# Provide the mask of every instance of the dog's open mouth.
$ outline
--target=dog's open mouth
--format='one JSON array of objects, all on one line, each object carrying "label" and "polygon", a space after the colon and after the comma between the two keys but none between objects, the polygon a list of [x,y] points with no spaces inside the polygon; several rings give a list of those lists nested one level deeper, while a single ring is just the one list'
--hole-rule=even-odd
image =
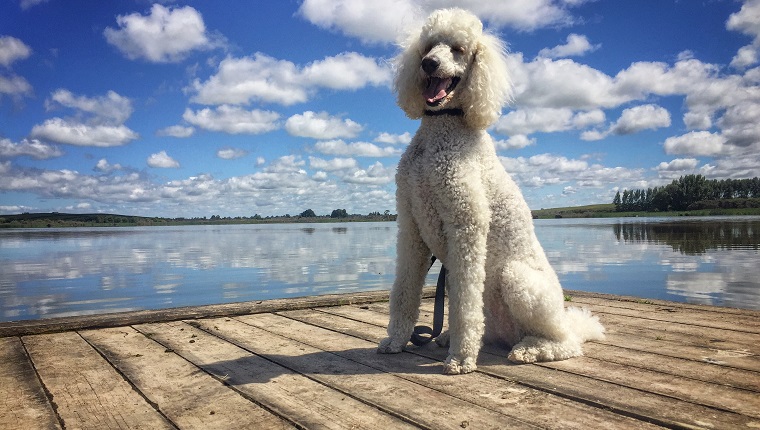
[{"label": "dog's open mouth", "polygon": [[437,106],[451,93],[459,82],[461,78],[457,77],[442,78],[436,77],[429,77],[427,86],[423,93],[427,103],[430,106]]}]

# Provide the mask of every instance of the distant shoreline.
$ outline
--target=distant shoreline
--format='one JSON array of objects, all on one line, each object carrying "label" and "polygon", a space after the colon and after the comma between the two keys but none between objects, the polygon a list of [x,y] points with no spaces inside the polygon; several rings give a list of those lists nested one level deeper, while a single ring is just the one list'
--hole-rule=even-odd
[{"label": "distant shoreline", "polygon": [[737,216],[760,215],[760,208],[719,208],[675,211],[659,212],[634,211],[628,212],[616,212],[614,204],[599,204],[597,205],[592,205],[547,209],[533,210],[532,213],[534,219],[577,218],[606,218],[629,217],[670,217],[693,216]]},{"label": "distant shoreline", "polygon": [[[0,228],[54,228],[77,227],[123,227],[146,226],[203,225],[256,224],[309,223],[362,222],[396,221],[396,214],[349,215],[345,217],[335,218],[327,216],[304,217],[300,216],[248,217],[175,218],[151,217],[111,214],[75,214],[52,212],[50,213],[28,213],[9,215],[0,215]],[[722,209],[704,209],[688,211],[654,212],[616,212],[613,204],[599,204],[582,206],[532,210],[533,219],[584,218],[650,217],[713,216],[727,216],[760,215],[760,208]]]}]

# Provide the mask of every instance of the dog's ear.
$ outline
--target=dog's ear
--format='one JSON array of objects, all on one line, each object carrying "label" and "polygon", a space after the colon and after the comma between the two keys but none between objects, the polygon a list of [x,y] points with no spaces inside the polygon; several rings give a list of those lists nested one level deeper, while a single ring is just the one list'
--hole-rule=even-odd
[{"label": "dog's ear", "polygon": [[478,41],[476,50],[466,86],[467,89],[464,102],[465,119],[472,128],[484,129],[496,121],[500,115],[502,107],[512,99],[512,84],[506,62],[506,50],[503,42],[492,34],[484,33]]},{"label": "dog's ear", "polygon": [[422,58],[421,49],[420,35],[418,34],[409,38],[406,43],[401,46],[405,49],[394,60],[395,71],[394,86],[394,90],[397,95],[397,103],[410,119],[419,119],[424,115],[425,107],[425,103],[422,93],[424,89],[422,79],[419,70]]}]

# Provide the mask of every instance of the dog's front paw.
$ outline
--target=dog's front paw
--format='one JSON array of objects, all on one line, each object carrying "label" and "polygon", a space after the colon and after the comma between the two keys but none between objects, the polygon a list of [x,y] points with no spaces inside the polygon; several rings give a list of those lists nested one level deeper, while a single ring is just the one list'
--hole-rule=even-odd
[{"label": "dog's front paw", "polygon": [[398,353],[402,352],[403,348],[406,344],[406,342],[400,342],[396,341],[392,338],[388,337],[380,341],[377,350],[378,353],[385,354]]},{"label": "dog's front paw", "polygon": [[450,355],[445,361],[444,366],[443,373],[452,375],[469,373],[475,371],[477,367],[475,358],[468,357],[463,360],[460,360]]}]

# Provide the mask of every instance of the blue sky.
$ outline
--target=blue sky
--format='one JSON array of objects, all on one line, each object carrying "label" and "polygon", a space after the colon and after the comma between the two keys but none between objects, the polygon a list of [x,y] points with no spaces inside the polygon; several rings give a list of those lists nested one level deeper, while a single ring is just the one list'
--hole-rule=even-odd
[{"label": "blue sky", "polygon": [[397,108],[390,86],[398,39],[437,7],[460,6],[471,10],[509,44],[508,62],[515,86],[515,100],[491,129],[503,164],[520,185],[532,209],[610,202],[618,189],[663,185],[684,174],[702,174],[710,178],[760,177],[760,0],[646,1],[526,0],[500,1],[337,0],[188,2],[23,0],[3,3],[0,18],[0,213],[41,212],[98,212],[175,217],[297,214],[309,208],[322,215],[343,207],[350,213],[395,212],[393,176],[398,159],[418,125]]}]

